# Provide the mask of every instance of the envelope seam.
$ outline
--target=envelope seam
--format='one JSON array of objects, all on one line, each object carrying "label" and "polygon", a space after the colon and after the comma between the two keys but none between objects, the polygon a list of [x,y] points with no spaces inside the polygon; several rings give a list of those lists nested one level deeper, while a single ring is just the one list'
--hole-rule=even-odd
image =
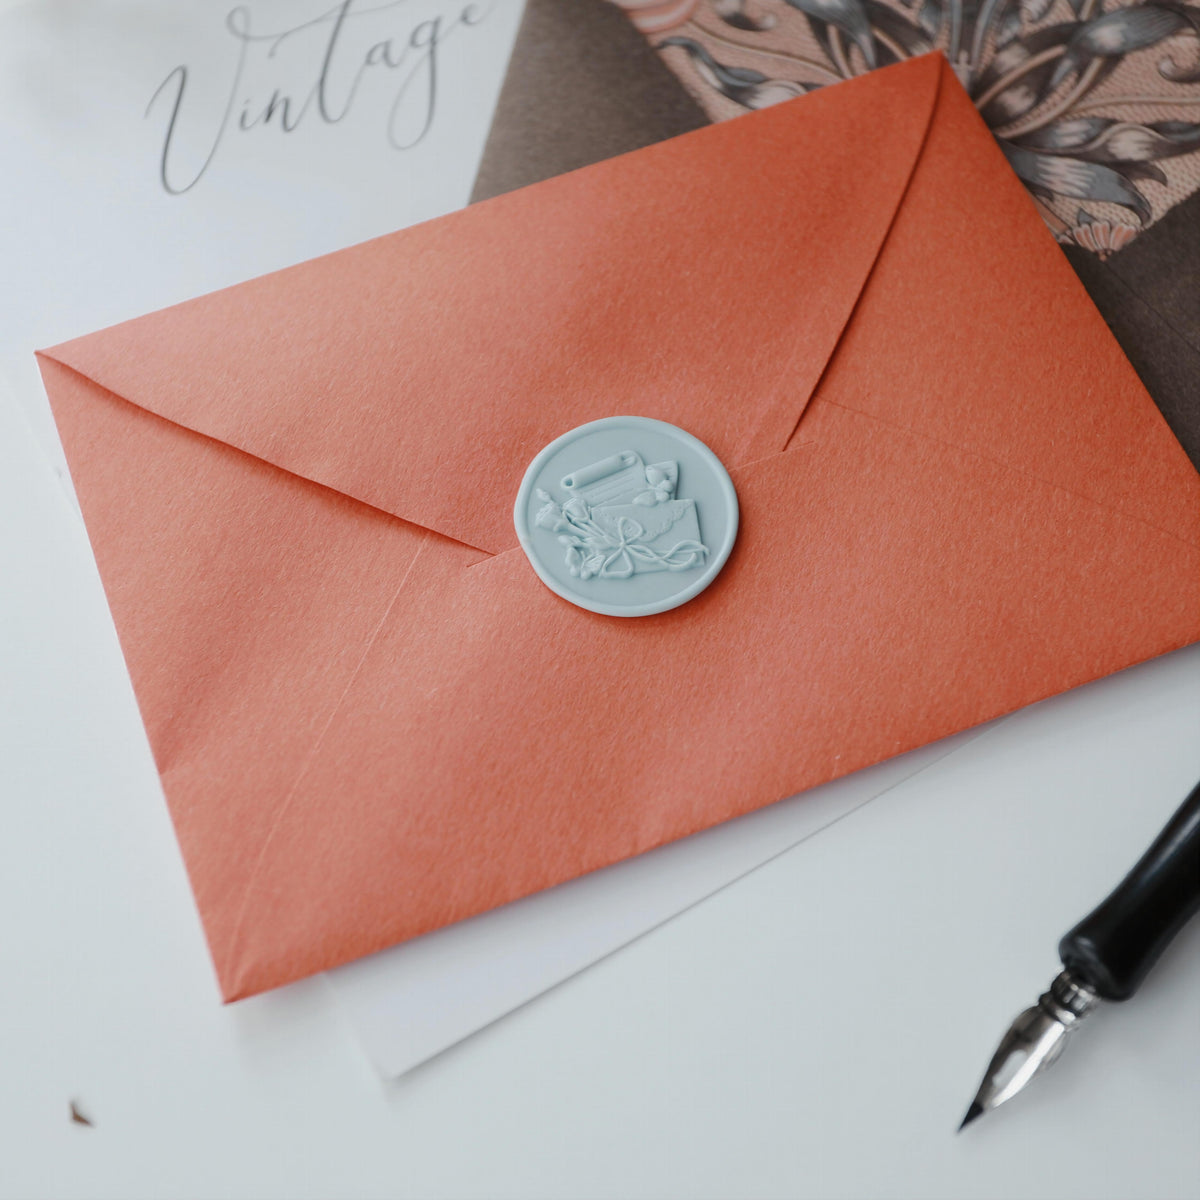
[{"label": "envelope seam", "polygon": [[[874,256],[840,331],[810,392],[791,426],[779,452],[788,450],[832,366],[860,307],[892,235],[925,154],[945,84],[945,73],[949,68],[943,57],[923,132],[903,187],[900,192],[894,209],[876,249]],[[799,350],[795,350],[788,360],[787,368],[780,373],[780,381],[789,378]],[[770,420],[769,414],[763,418],[755,432],[755,441],[767,431]]]},{"label": "envelope seam", "polygon": [[114,390],[85,372],[60,358],[51,350],[37,350],[34,356],[48,361],[82,379],[108,396],[141,412],[211,443],[244,456],[318,489],[363,507],[388,519],[396,521],[427,534],[432,534],[492,558],[508,550],[497,551],[488,549],[417,521],[400,515],[360,497],[263,456],[225,439],[197,428],[193,424],[165,415]]},{"label": "envelope seam", "polygon": [[412,573],[429,543],[426,539],[416,549],[396,589],[367,640],[362,652],[337,699],[332,703],[320,731],[315,738],[288,791],[277,807],[243,889],[226,953],[227,963],[232,976],[236,977],[237,958],[246,916],[253,891],[270,846],[315,759],[323,746],[331,726],[342,708],[378,638],[389,618]]}]

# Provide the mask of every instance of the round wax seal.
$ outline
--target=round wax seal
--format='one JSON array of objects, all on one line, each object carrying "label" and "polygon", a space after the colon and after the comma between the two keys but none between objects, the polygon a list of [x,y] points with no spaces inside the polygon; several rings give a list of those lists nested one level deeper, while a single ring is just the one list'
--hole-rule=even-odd
[{"label": "round wax seal", "polygon": [[556,439],[534,458],[519,489],[514,514],[518,538],[536,573],[551,590],[578,606],[600,614],[631,617],[661,613],[687,602],[707,587],[722,569],[736,539],[739,506],[731,478],[713,452],[694,436],[670,424],[644,417],[618,416],[585,424]]}]

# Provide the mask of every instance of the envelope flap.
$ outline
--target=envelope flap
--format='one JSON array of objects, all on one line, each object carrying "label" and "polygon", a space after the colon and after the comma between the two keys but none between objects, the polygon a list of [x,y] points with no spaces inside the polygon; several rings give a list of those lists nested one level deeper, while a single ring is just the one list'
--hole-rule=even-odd
[{"label": "envelope flap", "polygon": [[643,413],[686,427],[732,467],[784,448],[839,339],[897,211],[920,153],[937,96],[942,59],[931,55],[810,96],[579,170],[461,212],[197,299],[57,347],[49,355],[141,408],[378,508],[489,552],[514,546],[510,504],[527,463],[549,440],[577,424],[617,413]]}]

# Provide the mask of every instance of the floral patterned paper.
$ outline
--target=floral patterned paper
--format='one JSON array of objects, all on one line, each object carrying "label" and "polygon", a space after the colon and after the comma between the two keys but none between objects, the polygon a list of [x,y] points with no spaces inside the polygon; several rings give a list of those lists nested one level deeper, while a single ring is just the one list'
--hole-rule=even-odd
[{"label": "floral patterned paper", "polygon": [[726,119],[936,48],[943,51],[1057,237],[1104,257],[1120,249],[1176,204],[1200,188],[1200,5],[1166,0],[1129,4],[1104,0],[681,0],[618,0],[713,120]]}]

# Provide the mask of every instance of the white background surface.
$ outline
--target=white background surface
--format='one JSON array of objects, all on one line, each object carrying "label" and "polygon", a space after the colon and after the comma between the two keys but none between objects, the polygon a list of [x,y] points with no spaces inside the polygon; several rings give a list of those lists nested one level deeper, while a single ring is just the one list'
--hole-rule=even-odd
[{"label": "white background surface", "polygon": [[[1134,1002],[1093,1017],[1061,1064],[1029,1093],[956,1139],[952,1132],[1007,1021],[1051,979],[1057,937],[1116,882],[1200,774],[1200,652],[1194,648],[1022,713],[695,909],[396,1083],[380,1084],[322,979],[223,1009],[79,519],[39,454],[46,433],[18,365],[11,394],[0,393],[0,1197],[641,1197],[1188,1197],[1200,1195],[1200,926],[1188,930]],[[14,259],[24,229],[10,207],[2,243],[8,264],[3,365],[20,361],[22,339],[75,334],[106,272],[81,263],[74,291],[67,264],[45,261],[57,282],[36,281],[37,256]],[[184,270],[135,287],[123,278],[102,303],[141,306],[141,288],[186,288]],[[330,240],[388,218],[383,206],[338,225],[330,208]],[[275,233],[258,271],[287,256],[291,226]],[[481,144],[487,113],[462,125],[466,156]],[[68,1121],[71,1098],[96,1124],[89,1130]],[[490,60],[493,95],[504,46]],[[24,315],[11,282],[29,287]],[[79,179],[101,170],[83,154]],[[78,5],[37,6],[69,15]]]}]

